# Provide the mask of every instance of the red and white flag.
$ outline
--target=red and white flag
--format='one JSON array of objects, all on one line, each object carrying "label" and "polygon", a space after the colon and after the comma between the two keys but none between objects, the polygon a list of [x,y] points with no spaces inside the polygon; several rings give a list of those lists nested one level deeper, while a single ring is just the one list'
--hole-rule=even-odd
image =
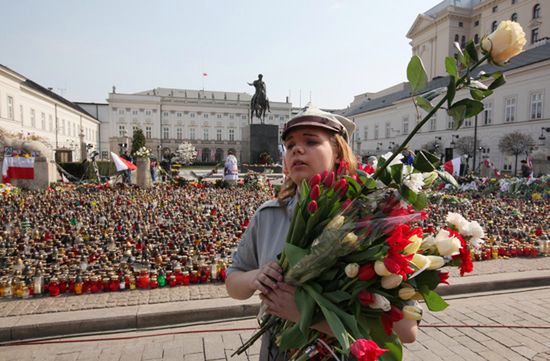
[{"label": "red and white flag", "polygon": [[111,152],[111,156],[115,165],[117,172],[119,171],[128,170],[137,170],[137,166],[131,162],[121,157],[113,152]]},{"label": "red and white flag", "polygon": [[444,163],[444,170],[454,176],[458,176],[460,175],[460,171],[461,159],[462,158],[458,157]]},{"label": "red and white flag", "polygon": [[2,182],[9,183],[13,179],[34,179],[34,165],[35,157],[22,157],[18,156],[16,157],[4,157],[2,169]]}]

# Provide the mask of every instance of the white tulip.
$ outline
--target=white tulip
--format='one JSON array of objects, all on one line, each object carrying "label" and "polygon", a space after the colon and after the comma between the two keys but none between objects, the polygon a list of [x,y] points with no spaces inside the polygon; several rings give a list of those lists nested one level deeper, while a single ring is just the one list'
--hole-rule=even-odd
[{"label": "white tulip", "polygon": [[377,260],[379,261],[375,261],[374,268],[375,271],[377,275],[382,276],[388,276],[392,274],[392,273],[388,271],[383,261]]},{"label": "white tulip", "polygon": [[397,287],[401,284],[403,280],[403,276],[396,274],[392,274],[388,276],[383,276],[381,280],[381,284],[382,288],[387,289],[392,289]]},{"label": "white tulip", "polygon": [[445,261],[443,257],[437,256],[427,256],[430,261],[430,266],[429,264],[428,270],[433,270],[438,269],[444,266],[445,265]]}]

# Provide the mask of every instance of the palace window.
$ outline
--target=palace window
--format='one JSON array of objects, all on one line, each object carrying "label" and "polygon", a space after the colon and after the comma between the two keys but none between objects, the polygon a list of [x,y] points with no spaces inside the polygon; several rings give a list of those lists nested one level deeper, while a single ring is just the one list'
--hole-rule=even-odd
[{"label": "palace window", "polygon": [[167,127],[163,127],[163,139],[169,139],[169,128]]},{"label": "palace window", "polygon": [[190,128],[190,138],[191,140],[195,140],[195,128]]},{"label": "palace window", "polygon": [[150,139],[152,136],[152,128],[150,126],[146,126],[145,131],[145,138]]},{"label": "palace window", "polygon": [[531,30],[531,44],[533,44],[539,40],[539,29],[537,28],[535,28]]},{"label": "palace window", "polygon": [[41,112],[41,129],[46,130],[46,114],[43,112]]},{"label": "palace window", "polygon": [[404,117],[402,123],[402,130],[404,135],[408,134],[409,132],[409,119],[408,117]]},{"label": "palace window", "polygon": [[235,139],[235,130],[233,129],[229,129],[229,139],[230,141],[234,141]]},{"label": "palace window", "polygon": [[222,129],[217,129],[216,132],[216,140],[221,141],[222,139]]},{"label": "palace window", "polygon": [[386,122],[385,125],[385,137],[388,138],[391,136],[391,126],[390,122]]},{"label": "palace window", "polygon": [[126,132],[125,127],[124,125],[119,125],[119,137],[124,137],[126,136]]},{"label": "palace window", "polygon": [[[30,114],[31,126],[34,127],[36,126],[35,111],[34,109],[30,109]],[[63,130],[63,134],[64,136],[64,132]]]},{"label": "palace window", "polygon": [[540,14],[541,10],[540,4],[535,4],[533,8],[533,19],[535,19],[540,18]]},{"label": "palace window", "polygon": [[437,118],[435,117],[431,117],[430,120],[430,131],[436,131],[437,129]]},{"label": "palace window", "polygon": [[374,139],[379,139],[379,125],[377,124],[375,124],[374,131]]},{"label": "palace window", "polygon": [[506,98],[505,103],[505,122],[513,122],[515,121],[516,109],[516,98],[514,97],[509,97],[511,98]]},{"label": "palace window", "polygon": [[179,140],[183,139],[183,129],[181,127],[177,127],[179,128],[176,128],[176,138]]},{"label": "palace window", "polygon": [[206,128],[204,129],[203,130],[203,140],[208,140],[209,138],[209,130],[210,129]]},{"label": "palace window", "polygon": [[365,141],[368,140],[368,126],[365,126],[363,132],[363,137]]},{"label": "palace window", "polygon": [[490,102],[488,102],[484,104],[483,125],[490,125],[492,122],[492,103]]},{"label": "palace window", "polygon": [[13,97],[9,96],[7,98],[8,115],[8,119],[14,120],[14,102]]},{"label": "palace window", "polygon": [[534,120],[535,119],[542,119],[543,107],[543,93],[541,92],[536,92],[531,94],[530,99],[530,119]]}]

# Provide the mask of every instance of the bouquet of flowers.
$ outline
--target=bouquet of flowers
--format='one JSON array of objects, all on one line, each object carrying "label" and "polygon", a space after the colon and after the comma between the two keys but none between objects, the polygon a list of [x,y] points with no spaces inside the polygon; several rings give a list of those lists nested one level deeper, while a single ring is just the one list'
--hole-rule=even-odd
[{"label": "bouquet of flowers", "polygon": [[148,158],[151,154],[151,150],[148,148],[144,146],[143,146],[137,150],[134,154],[136,157],[143,158]]},{"label": "bouquet of flowers", "polygon": [[[438,169],[438,158],[425,151],[414,153],[404,148],[411,138],[443,104],[447,103],[447,113],[453,117],[458,129],[465,118],[473,116],[484,109],[480,100],[505,83],[502,72],[473,76],[473,70],[485,61],[501,64],[521,51],[525,41],[523,32],[517,23],[503,21],[494,33],[482,40],[482,57],[472,41],[467,45],[464,52],[459,48],[458,65],[454,58],[447,58],[445,62],[449,78],[449,86],[415,97],[415,104],[427,112],[398,150],[379,157],[376,167],[362,165],[353,176],[343,161],[337,171],[318,174],[302,184],[299,192],[300,196],[279,262],[284,272],[285,282],[296,286],[295,300],[300,312],[300,321],[295,323],[269,315],[263,317],[260,329],[235,353],[240,354],[269,329],[280,349],[288,352],[292,360],[321,359],[338,359],[352,354],[357,360],[402,360],[402,347],[392,325],[401,319],[420,320],[423,312],[412,300],[423,300],[430,311],[442,311],[449,305],[434,291],[440,283],[447,283],[448,274],[440,269],[445,266],[458,266],[462,275],[473,270],[471,250],[482,242],[484,232],[477,222],[468,220],[456,213],[449,214],[445,228],[424,230],[416,222],[427,217],[425,210],[428,198],[425,191],[437,178],[457,186],[453,176]],[[406,71],[412,93],[419,93],[427,85],[427,78],[420,58],[413,56]],[[322,335],[311,327],[325,319],[335,337]],[[456,90],[467,87],[472,97],[454,101]],[[440,96],[440,101],[434,106],[429,102]],[[488,86],[481,82],[493,78]],[[460,77],[459,66],[463,68]]]}]

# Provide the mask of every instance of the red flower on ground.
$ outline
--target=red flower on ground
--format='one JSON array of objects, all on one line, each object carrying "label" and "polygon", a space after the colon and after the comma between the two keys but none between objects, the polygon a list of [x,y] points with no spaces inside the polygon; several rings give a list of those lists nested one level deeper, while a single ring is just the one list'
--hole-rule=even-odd
[{"label": "red flower on ground", "polygon": [[379,356],[388,351],[387,349],[383,349],[378,346],[374,341],[370,340],[362,339],[357,339],[350,347],[350,351],[358,361],[375,361]]}]

